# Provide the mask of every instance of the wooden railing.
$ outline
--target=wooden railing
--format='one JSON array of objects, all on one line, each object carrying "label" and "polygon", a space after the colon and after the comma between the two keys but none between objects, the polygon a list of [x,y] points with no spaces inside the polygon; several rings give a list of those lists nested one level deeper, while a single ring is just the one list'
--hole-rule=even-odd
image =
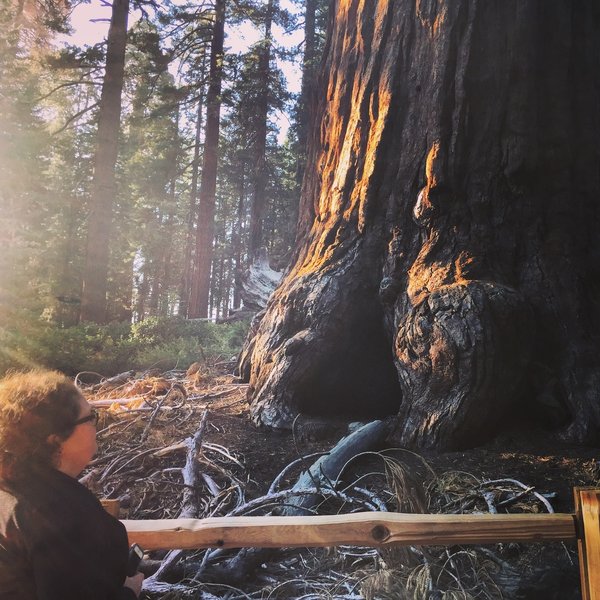
[{"label": "wooden railing", "polygon": [[[424,545],[485,544],[501,542],[534,542],[577,541],[578,545],[583,600],[600,600],[600,488],[574,488],[576,512],[572,514],[490,514],[476,515],[412,514],[369,512],[327,516],[281,517],[229,517],[198,519],[147,520],[124,520],[131,543],[139,543],[145,550],[166,549],[179,549],[261,547],[323,547],[341,545],[351,545],[377,547],[392,545]],[[105,504],[108,511],[115,513],[115,507]]]}]

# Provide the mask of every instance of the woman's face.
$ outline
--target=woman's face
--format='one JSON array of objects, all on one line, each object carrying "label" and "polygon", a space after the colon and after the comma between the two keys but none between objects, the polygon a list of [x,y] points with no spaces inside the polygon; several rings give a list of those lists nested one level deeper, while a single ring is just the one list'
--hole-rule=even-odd
[{"label": "woman's face", "polygon": [[[74,478],[78,476],[88,464],[97,450],[95,418],[76,425],[73,431],[69,437],[61,441],[59,451],[58,470]],[[79,396],[79,415],[77,420],[83,419],[91,414],[91,407],[83,396]]]}]

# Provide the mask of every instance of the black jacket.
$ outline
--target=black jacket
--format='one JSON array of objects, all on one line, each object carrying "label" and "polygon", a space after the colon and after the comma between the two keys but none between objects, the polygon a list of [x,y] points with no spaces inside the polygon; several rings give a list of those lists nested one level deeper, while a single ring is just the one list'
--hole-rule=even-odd
[{"label": "black jacket", "polygon": [[76,480],[54,469],[49,468],[37,470],[15,483],[8,484],[0,481],[0,600],[134,600],[136,596],[132,590],[123,587],[127,569],[128,543],[124,526],[104,510],[94,495]]}]

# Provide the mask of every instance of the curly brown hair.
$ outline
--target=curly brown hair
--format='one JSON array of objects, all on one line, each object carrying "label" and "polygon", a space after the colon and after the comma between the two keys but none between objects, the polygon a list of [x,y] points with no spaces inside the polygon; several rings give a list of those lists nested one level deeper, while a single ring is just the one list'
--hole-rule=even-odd
[{"label": "curly brown hair", "polygon": [[[64,375],[58,372],[37,370],[24,373],[17,373],[9,375],[0,381],[0,480],[9,481],[17,479],[36,466],[56,466],[58,460],[60,441],[69,437],[73,431],[80,411],[79,399],[82,395],[81,391]],[[55,441],[48,440],[52,433],[56,435]]]}]

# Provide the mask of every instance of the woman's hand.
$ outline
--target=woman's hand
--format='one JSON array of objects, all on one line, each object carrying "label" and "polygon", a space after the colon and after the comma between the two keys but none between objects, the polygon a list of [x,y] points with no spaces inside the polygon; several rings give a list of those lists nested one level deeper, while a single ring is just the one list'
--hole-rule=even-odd
[{"label": "woman's hand", "polygon": [[141,592],[142,584],[144,578],[144,574],[138,571],[134,576],[126,578],[123,585],[128,588],[132,590],[138,598]]}]

